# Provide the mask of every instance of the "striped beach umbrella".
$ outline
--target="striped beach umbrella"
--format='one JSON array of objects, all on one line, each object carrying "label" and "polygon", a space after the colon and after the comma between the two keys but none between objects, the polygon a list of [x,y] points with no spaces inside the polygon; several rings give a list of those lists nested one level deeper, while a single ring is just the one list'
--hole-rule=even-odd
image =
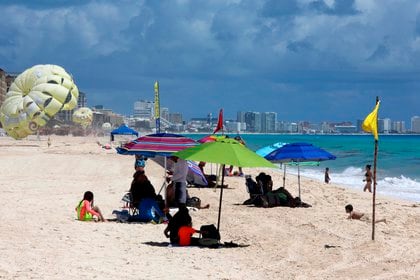
[{"label": "striped beach umbrella", "polygon": [[194,140],[190,138],[175,134],[163,133],[157,133],[143,136],[136,139],[117,148],[117,152],[120,154],[129,155],[141,155],[147,157],[153,157],[157,155],[169,157],[172,153],[180,151],[184,149],[196,146],[198,143]]}]

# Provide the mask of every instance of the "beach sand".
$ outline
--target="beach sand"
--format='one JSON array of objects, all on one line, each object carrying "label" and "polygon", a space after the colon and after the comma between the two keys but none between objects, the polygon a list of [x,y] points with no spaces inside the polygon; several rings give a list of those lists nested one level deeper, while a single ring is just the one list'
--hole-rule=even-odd
[{"label": "beach sand", "polygon": [[[249,245],[248,247],[214,249],[187,247],[168,247],[163,231],[166,225],[81,222],[75,219],[75,207],[85,191],[90,190],[95,194],[95,204],[101,208],[106,218],[114,218],[111,211],[120,209],[122,196],[129,188],[133,172],[134,157],[118,155],[114,150],[102,149],[93,137],[67,137],[51,136],[52,146],[47,148],[47,137],[43,136],[40,142],[32,135],[28,140],[17,141],[7,137],[0,137],[1,218],[0,235],[0,279],[254,279],[420,279],[420,206],[413,203],[379,196],[377,200],[377,218],[387,218],[388,224],[380,223],[376,225],[376,240],[371,242],[371,223],[347,220],[344,206],[350,202],[359,211],[371,214],[371,195],[360,191],[350,190],[343,187],[302,178],[302,201],[312,204],[312,208],[287,208],[281,207],[266,209],[240,205],[248,198],[243,177],[226,177],[229,189],[225,189],[222,210],[221,231],[222,241]],[[210,209],[190,212],[196,229],[203,224],[216,224],[219,190],[209,189],[189,189],[190,195],[200,197],[203,203],[210,203]],[[149,159],[146,168],[147,174],[158,191],[163,181],[163,169]],[[262,170],[272,175],[276,186],[282,185],[282,174],[278,171],[244,168],[244,173],[255,175]],[[287,175],[287,188],[293,195],[297,195],[297,178],[292,175]],[[325,245],[336,246],[328,249]]]}]

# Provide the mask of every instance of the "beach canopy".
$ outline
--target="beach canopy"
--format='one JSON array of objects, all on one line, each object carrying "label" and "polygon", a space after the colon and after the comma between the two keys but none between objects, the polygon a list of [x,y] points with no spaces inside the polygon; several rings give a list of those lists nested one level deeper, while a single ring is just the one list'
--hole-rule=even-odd
[{"label": "beach canopy", "polygon": [[168,157],[173,153],[191,147],[198,145],[196,141],[190,138],[175,134],[163,133],[157,133],[143,136],[136,139],[117,148],[117,152],[120,154],[129,155],[141,155],[147,157],[153,157],[157,155]]},{"label": "beach canopy", "polygon": [[[190,148],[180,151],[172,155],[187,160],[203,161],[205,162],[222,164],[222,170],[224,170],[225,165],[230,165],[242,167],[260,167],[277,168],[275,165],[253,152],[236,140],[229,138],[220,138],[213,142],[209,142]],[[223,188],[220,188],[219,210],[218,215],[217,229],[219,230],[220,226],[221,209],[223,193]],[[224,172],[222,172],[222,178],[221,185],[224,185]]]},{"label": "beach canopy", "polygon": [[115,135],[134,135],[138,136],[138,132],[128,127],[127,125],[123,124],[121,126],[111,131],[111,139],[113,142],[114,136]]},{"label": "beach canopy", "polygon": [[[273,151],[264,157],[271,162],[286,163],[296,163],[298,167],[298,178],[299,198],[301,198],[300,183],[300,164],[303,162],[318,162],[328,160],[335,160],[336,156],[333,155],[326,151],[311,144],[307,143],[290,143],[292,144],[287,144]],[[285,181],[285,174],[283,179]]]}]

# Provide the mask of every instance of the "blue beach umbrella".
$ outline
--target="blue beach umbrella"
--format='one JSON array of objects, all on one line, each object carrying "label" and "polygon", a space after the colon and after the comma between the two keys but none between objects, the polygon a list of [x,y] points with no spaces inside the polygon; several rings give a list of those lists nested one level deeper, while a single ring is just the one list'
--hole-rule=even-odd
[{"label": "blue beach umbrella", "polygon": [[284,163],[296,163],[298,166],[298,178],[299,194],[299,198],[301,197],[300,184],[300,163],[305,162],[317,162],[329,160],[335,160],[336,156],[333,155],[326,151],[311,144],[307,143],[290,143],[292,144],[287,144],[273,151],[264,157],[271,162]]},{"label": "blue beach umbrella", "polygon": [[280,148],[286,144],[287,143],[280,142],[278,142],[261,148],[257,150],[256,151],[257,154],[263,157],[267,156],[269,154],[275,150],[279,149]]}]

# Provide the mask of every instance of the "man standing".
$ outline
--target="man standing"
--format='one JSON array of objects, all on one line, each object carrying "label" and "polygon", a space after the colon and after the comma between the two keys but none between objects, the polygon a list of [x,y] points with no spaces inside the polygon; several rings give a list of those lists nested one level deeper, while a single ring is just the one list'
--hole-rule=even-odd
[{"label": "man standing", "polygon": [[175,192],[175,201],[178,205],[179,208],[187,206],[186,205],[187,196],[186,183],[186,179],[188,171],[188,164],[186,160],[179,158],[175,156],[171,156],[170,159],[175,162],[173,170],[172,179],[173,184],[174,182]]}]

